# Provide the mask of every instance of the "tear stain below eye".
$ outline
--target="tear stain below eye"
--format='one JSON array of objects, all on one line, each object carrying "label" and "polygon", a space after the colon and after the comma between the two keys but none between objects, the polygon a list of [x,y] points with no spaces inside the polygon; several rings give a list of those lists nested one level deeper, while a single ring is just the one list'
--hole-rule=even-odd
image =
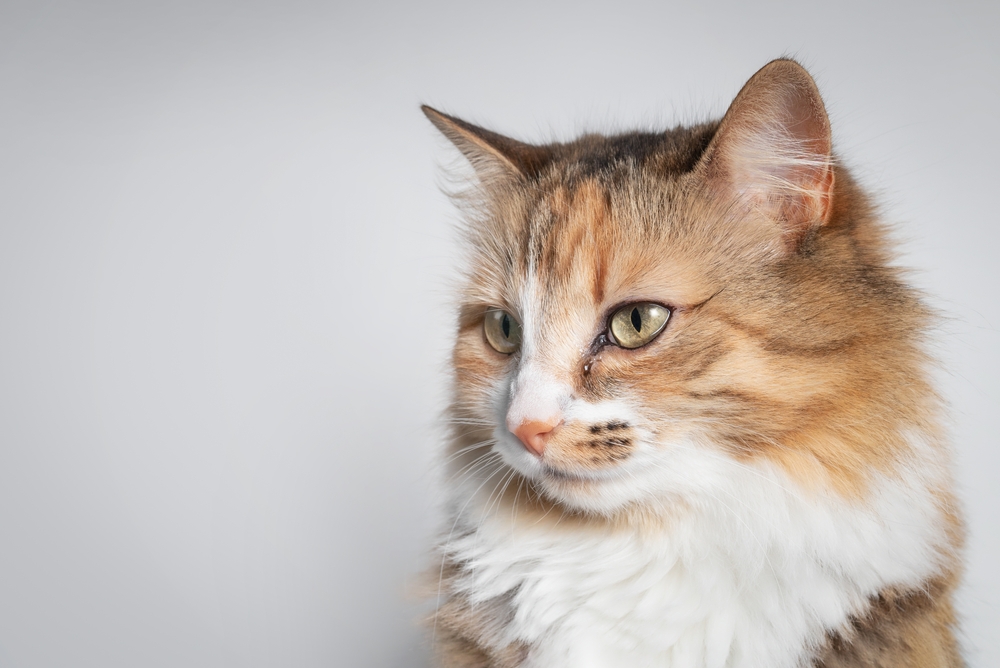
[{"label": "tear stain below eye", "polygon": [[599,354],[602,349],[610,343],[605,333],[601,333],[594,341],[589,348],[584,354],[587,358],[582,369],[585,376],[590,375],[592,369],[599,359]]}]

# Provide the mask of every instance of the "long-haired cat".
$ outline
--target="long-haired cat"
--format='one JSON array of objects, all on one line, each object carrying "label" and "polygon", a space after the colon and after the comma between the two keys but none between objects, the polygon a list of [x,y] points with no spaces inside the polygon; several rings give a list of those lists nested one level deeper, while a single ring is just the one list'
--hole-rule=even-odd
[{"label": "long-haired cat", "polygon": [[458,304],[448,490],[450,516],[442,542],[434,642],[439,666],[489,668],[960,666],[952,598],[960,569],[961,524],[952,491],[938,398],[929,384],[923,338],[934,318],[892,264],[885,231],[869,198],[833,156],[828,118],[812,77],[794,61],[776,59],[750,78],[721,121],[655,133],[587,135],[568,143],[528,145],[425,107],[425,114],[470,161],[476,177],[458,201],[468,217],[469,266]]}]

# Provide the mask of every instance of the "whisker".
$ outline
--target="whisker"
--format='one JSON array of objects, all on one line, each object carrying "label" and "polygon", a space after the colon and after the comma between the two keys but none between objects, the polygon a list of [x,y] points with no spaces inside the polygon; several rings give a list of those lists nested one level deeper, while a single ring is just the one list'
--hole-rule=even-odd
[{"label": "whisker", "polygon": [[496,458],[500,458],[500,454],[494,451],[492,451],[482,457],[478,458],[467,464],[450,476],[446,482],[450,484],[454,482],[456,477],[463,474],[463,480],[468,477],[474,468],[483,464],[483,463],[492,461]]},{"label": "whisker", "polygon": [[441,465],[445,465],[449,463],[453,460],[465,454],[474,450],[492,446],[496,443],[496,440],[491,438],[465,446],[457,450],[440,462]]},{"label": "whisker", "polygon": [[441,595],[443,584],[443,572],[448,555],[447,548],[451,541],[458,523],[462,517],[465,509],[471,501],[487,483],[490,479],[503,469],[504,465],[499,453],[492,453],[485,458],[489,463],[497,462],[496,468],[490,475],[486,477],[476,490],[472,492],[461,508],[455,514],[455,519],[445,540],[440,544],[441,556],[439,571],[439,576],[432,633],[432,644],[436,639],[436,631],[441,602]]}]

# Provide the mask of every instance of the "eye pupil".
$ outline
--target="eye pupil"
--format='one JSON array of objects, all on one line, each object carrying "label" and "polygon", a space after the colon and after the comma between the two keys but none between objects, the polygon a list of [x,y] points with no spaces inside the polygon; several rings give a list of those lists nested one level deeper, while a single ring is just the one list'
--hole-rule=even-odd
[{"label": "eye pupil", "polygon": [[522,337],[522,327],[515,317],[499,309],[491,309],[485,315],[483,323],[483,332],[488,343],[494,350],[505,355],[512,354],[520,348]]},{"label": "eye pupil", "polygon": [[651,302],[642,302],[623,306],[614,313],[608,325],[608,333],[612,338],[614,344],[627,349],[633,349],[642,347],[656,338],[666,325],[671,313],[670,309]]}]

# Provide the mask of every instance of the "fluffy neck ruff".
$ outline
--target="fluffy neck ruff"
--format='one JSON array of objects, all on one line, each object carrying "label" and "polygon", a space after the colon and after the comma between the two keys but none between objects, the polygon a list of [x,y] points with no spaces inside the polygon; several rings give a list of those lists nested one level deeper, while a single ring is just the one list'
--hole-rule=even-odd
[{"label": "fluffy neck ruff", "polygon": [[945,500],[939,492],[949,486],[940,450],[912,438],[913,456],[888,474],[872,475],[865,498],[848,500],[828,487],[806,489],[778,466],[764,461],[741,463],[702,443],[672,444],[685,458],[687,475],[699,479],[698,491],[685,490],[682,498],[662,498],[645,505],[646,511],[613,521],[562,514],[558,509],[538,510],[527,491],[511,484],[501,493],[502,469],[493,478],[471,477],[454,490],[454,529],[441,548],[450,573],[442,585],[445,596],[476,612],[474,627],[464,632],[490,655],[514,657],[510,665],[551,668],[628,666],[789,667],[805,665],[829,636],[844,629],[852,617],[865,613],[871,599],[888,586],[913,590],[947,569],[952,560]]}]

